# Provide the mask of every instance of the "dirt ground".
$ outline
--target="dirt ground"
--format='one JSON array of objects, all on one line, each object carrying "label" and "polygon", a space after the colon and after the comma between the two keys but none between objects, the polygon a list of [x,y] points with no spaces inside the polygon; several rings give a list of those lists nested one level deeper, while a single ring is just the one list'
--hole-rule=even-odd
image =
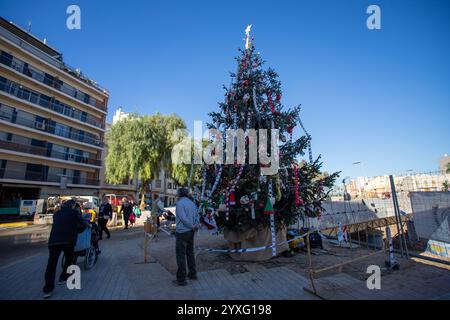
[{"label": "dirt ground", "polygon": [[[307,252],[300,250],[291,257],[281,255],[264,262],[235,261],[226,253],[219,253],[203,251],[196,249],[197,272],[220,269],[225,269],[232,274],[248,272],[247,265],[261,265],[267,268],[280,267],[287,267],[304,276],[309,276]],[[316,270],[376,252],[375,250],[362,246],[355,248],[355,244],[352,249],[337,246],[328,240],[324,240],[323,249],[312,249],[312,268]],[[316,279],[341,272],[345,273],[359,280],[366,280],[370,275],[366,272],[369,265],[379,265],[383,276],[389,276],[392,272],[398,275],[399,271],[389,270],[384,266],[387,258],[387,253],[378,254],[346,265],[341,270],[337,268],[314,275]],[[160,231],[158,240],[151,244],[150,255],[155,258],[172,274],[176,274],[175,245],[175,238]],[[410,276],[415,275],[425,278],[434,276],[438,273],[450,271],[450,266],[443,264],[425,261],[421,259],[413,259],[407,260],[401,259],[399,254],[395,255],[400,264],[400,273]],[[227,244],[222,235],[211,235],[201,231],[195,238],[195,246],[203,248],[228,249]]]}]

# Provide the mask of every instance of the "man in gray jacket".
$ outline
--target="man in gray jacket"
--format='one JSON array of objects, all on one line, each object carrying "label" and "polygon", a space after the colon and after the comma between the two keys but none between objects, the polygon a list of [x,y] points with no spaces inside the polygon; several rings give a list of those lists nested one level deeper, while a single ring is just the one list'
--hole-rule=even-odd
[{"label": "man in gray jacket", "polygon": [[187,284],[186,279],[186,260],[189,271],[187,275],[190,280],[197,280],[194,250],[194,235],[199,227],[199,218],[197,206],[195,204],[189,197],[189,191],[185,188],[180,188],[177,192],[178,200],[176,206],[176,257],[178,269],[177,274],[177,278],[174,282],[179,285],[183,286]]}]

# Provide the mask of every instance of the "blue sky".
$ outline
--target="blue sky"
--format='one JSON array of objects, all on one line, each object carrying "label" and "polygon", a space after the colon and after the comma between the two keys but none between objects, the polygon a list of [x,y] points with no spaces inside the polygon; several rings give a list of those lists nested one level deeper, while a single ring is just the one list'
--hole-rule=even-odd
[{"label": "blue sky", "polygon": [[[117,106],[123,106],[125,110],[148,114],[156,112],[178,113],[191,128],[194,120],[208,120],[207,112],[218,109],[217,102],[224,100],[222,84],[229,85],[229,72],[236,69],[234,57],[238,54],[237,47],[243,46],[244,28],[251,23],[256,47],[263,57],[281,76],[284,106],[302,105],[302,118],[313,139],[313,154],[322,154],[326,171],[343,171],[342,176],[399,174],[411,169],[415,171],[437,170],[438,160],[444,153],[450,153],[450,0],[419,1],[381,0],[299,1],[122,1],[47,1],[0,0],[1,16],[25,28],[32,20],[32,33],[62,52],[67,63],[80,69],[111,91],[108,120]],[[81,30],[67,30],[66,25],[66,7],[75,3],[81,7]],[[381,30],[368,30],[366,26],[366,7],[375,3],[381,7]],[[295,135],[301,134],[300,128],[296,128]],[[364,165],[351,165],[360,160]]]}]

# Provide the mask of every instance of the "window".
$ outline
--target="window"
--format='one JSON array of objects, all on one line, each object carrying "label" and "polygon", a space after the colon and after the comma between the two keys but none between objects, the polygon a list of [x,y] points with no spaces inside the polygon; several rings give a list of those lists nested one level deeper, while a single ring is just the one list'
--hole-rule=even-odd
[{"label": "window", "polygon": [[73,170],[73,176],[72,183],[75,184],[79,184],[80,182],[80,171],[78,170]]},{"label": "window", "polygon": [[4,162],[6,162],[3,178],[8,179],[24,179],[25,177],[25,173],[27,164],[22,162],[10,161],[9,160]]},{"label": "window", "polygon": [[55,129],[55,134],[63,137],[67,137],[67,139],[70,135],[70,128],[68,126],[57,123],[56,122]]},{"label": "window", "polygon": [[67,84],[62,82],[61,85],[60,90],[65,93],[73,97],[77,96],[76,95],[76,92],[74,88],[71,86]]},{"label": "window", "polygon": [[29,101],[36,104],[38,103],[38,94],[34,92],[32,92],[30,93],[30,97]]},{"label": "window", "polygon": [[84,132],[83,130],[79,130],[78,140],[81,142],[85,141],[84,140]]},{"label": "window", "polygon": [[35,139],[31,139],[31,145],[34,146],[46,148],[46,141],[39,140]]},{"label": "window", "polygon": [[0,105],[0,119],[12,122],[14,110],[14,108],[1,104]]},{"label": "window", "polygon": [[0,63],[1,63],[10,67],[12,62],[13,56],[3,51],[2,50],[0,57]]},{"label": "window", "polygon": [[32,78],[33,76],[31,69],[29,67],[28,63],[26,63],[24,64],[23,73],[26,75]]},{"label": "window", "polygon": [[44,106],[42,107],[49,108],[50,106],[51,98],[49,96],[42,94],[41,93],[39,101],[39,105]]},{"label": "window", "polygon": [[58,182],[60,181],[60,177],[64,174],[64,170],[63,168],[49,167],[48,170],[48,175],[47,180],[53,182]]},{"label": "window", "polygon": [[31,94],[31,92],[29,90],[21,88],[18,93],[18,98],[19,98],[29,101]]},{"label": "window", "polygon": [[27,65],[27,73],[25,73],[34,79],[38,81],[43,82],[44,80],[45,74],[39,70],[38,70],[31,66]]},{"label": "window", "polygon": [[90,96],[88,94],[84,94],[84,102],[88,104],[89,104]]},{"label": "window", "polygon": [[59,145],[53,144],[51,151],[51,156],[52,158],[56,158],[66,160],[66,147]]},{"label": "window", "polygon": [[54,77],[46,73],[45,72],[43,82],[48,85],[51,86],[53,86],[54,81]]},{"label": "window", "polygon": [[16,123],[21,125],[30,127],[34,127],[35,123],[36,116],[32,114],[21,110],[17,110],[17,114]]},{"label": "window", "polygon": [[53,87],[57,89],[58,90],[60,90],[62,86],[63,82],[60,80],[56,78],[54,80]]},{"label": "window", "polygon": [[6,141],[10,140],[8,139],[10,134],[6,132],[2,131],[0,131],[0,141]]},{"label": "window", "polygon": [[45,180],[45,173],[44,175],[45,170],[43,169],[45,169],[43,165],[33,164],[27,164],[25,175],[25,179],[28,180],[35,180],[40,181]]}]

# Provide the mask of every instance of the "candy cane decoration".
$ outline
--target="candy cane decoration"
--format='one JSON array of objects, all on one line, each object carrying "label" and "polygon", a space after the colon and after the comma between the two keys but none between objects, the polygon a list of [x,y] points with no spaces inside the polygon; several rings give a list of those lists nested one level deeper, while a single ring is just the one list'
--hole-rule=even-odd
[{"label": "candy cane decoration", "polygon": [[298,168],[296,164],[294,162],[294,184],[295,200],[295,204],[297,208],[300,204],[299,196],[298,183]]},{"label": "candy cane decoration", "polygon": [[[275,223],[274,214],[270,214],[270,223],[272,242],[272,257],[275,257],[276,255],[276,238]],[[268,183],[268,193],[269,201],[271,201],[271,199],[273,196],[273,192],[272,179],[270,179],[270,180]]]},{"label": "candy cane decoration", "polygon": [[204,198],[205,191],[206,185],[206,168],[204,165],[202,172],[203,170],[202,175],[202,185],[201,196],[200,195],[201,202]]},{"label": "candy cane decoration", "polygon": [[254,85],[253,88],[252,92],[253,96],[253,103],[255,111],[258,112],[256,97],[256,89]]},{"label": "candy cane decoration", "polygon": [[241,163],[238,173],[236,177],[236,178],[228,188],[227,191],[227,197],[230,193],[234,192],[236,186],[239,181],[243,171],[244,167]]}]

